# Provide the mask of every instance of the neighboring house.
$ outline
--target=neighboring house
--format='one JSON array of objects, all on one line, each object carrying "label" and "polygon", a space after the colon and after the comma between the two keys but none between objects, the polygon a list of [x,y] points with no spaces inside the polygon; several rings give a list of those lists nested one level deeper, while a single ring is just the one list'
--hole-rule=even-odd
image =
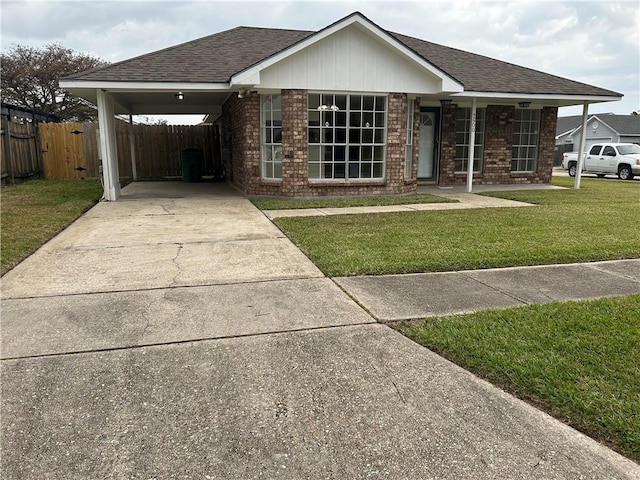
[{"label": "neighboring house", "polygon": [[[587,151],[591,145],[601,142],[626,143],[640,143],[640,115],[618,115],[607,113],[602,114],[594,114],[588,117],[587,123],[586,146]],[[556,132],[556,145],[569,145],[575,150],[579,149],[579,144],[581,140],[582,128],[582,116],[569,116],[567,117],[559,117]]]},{"label": "neighboring house", "polygon": [[203,113],[220,126],[227,179],[247,194],[299,196],[370,194],[400,194],[414,192],[419,182],[428,181],[440,185],[465,184],[469,164],[473,165],[474,184],[547,183],[551,177],[558,107],[619,100],[619,93],[388,31],[356,12],[317,32],[260,28],[240,27],[67,78],[60,85],[99,106],[106,199],[115,200],[120,193],[112,123],[114,113],[146,114]]}]

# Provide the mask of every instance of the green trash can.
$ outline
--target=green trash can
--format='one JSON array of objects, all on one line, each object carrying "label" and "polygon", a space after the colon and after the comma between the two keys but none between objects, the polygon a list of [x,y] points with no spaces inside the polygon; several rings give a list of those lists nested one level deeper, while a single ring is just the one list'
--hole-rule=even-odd
[{"label": "green trash can", "polygon": [[204,157],[202,149],[190,148],[186,148],[181,151],[182,176],[183,182],[202,182],[203,161]]}]

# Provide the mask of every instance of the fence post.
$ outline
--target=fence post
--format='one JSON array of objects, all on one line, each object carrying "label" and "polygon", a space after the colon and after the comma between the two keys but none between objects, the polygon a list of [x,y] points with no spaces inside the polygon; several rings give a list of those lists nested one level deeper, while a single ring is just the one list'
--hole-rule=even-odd
[{"label": "fence post", "polygon": [[132,177],[133,181],[137,181],[137,174],[136,157],[135,146],[134,127],[131,113],[129,115],[129,137],[130,151],[132,171]]},{"label": "fence post", "polygon": [[36,153],[36,159],[37,165],[39,172],[40,177],[44,179],[43,151],[42,153],[40,138],[40,122],[34,122],[34,130]]},{"label": "fence post", "polygon": [[5,158],[8,176],[9,176],[11,184],[15,184],[14,172],[13,157],[11,137],[11,123],[10,119],[3,118],[5,126],[4,131],[6,136],[5,151]]}]

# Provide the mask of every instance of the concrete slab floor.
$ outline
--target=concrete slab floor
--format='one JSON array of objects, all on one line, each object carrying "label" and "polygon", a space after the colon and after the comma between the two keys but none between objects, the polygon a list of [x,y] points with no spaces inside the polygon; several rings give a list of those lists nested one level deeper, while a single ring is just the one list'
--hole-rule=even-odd
[{"label": "concrete slab floor", "polygon": [[629,480],[640,478],[639,466],[412,342],[383,325],[360,326],[94,353],[2,361],[2,473],[5,480],[115,478],[301,479],[306,478],[364,479],[369,478],[436,479],[551,479]]}]

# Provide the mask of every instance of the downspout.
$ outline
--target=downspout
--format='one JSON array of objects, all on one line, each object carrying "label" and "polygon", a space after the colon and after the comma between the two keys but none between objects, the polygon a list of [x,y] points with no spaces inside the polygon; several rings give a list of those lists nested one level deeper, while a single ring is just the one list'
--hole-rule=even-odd
[{"label": "downspout", "polygon": [[468,163],[467,176],[467,181],[466,190],[468,194],[472,192],[473,179],[474,161],[475,140],[476,124],[477,99],[474,97],[472,101],[470,122],[469,143]]},{"label": "downspout", "polygon": [[581,174],[584,164],[584,157],[586,142],[586,135],[588,112],[588,108],[589,104],[586,100],[583,105],[582,124],[582,128],[580,144],[577,161],[576,172],[574,184],[574,189],[579,189],[581,180]]}]

